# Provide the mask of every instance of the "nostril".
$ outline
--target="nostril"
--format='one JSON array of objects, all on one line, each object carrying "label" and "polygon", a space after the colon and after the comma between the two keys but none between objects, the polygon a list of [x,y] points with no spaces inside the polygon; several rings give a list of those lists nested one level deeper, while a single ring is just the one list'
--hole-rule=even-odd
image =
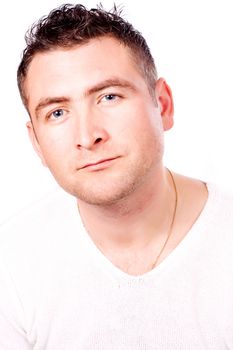
[{"label": "nostril", "polygon": [[102,138],[98,138],[95,140],[95,144],[96,144],[102,141]]}]

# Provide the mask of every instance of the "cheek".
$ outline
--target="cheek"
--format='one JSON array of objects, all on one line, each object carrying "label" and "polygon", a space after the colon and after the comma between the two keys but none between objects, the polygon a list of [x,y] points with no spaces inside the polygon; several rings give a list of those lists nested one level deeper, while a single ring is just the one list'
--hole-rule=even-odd
[{"label": "cheek", "polygon": [[55,162],[59,161],[59,163],[64,163],[65,160],[67,160],[67,155],[69,154],[71,145],[70,144],[70,139],[66,137],[64,131],[63,134],[57,133],[44,133],[40,135],[42,136],[40,137],[39,135],[39,140],[42,153],[47,164],[49,166]]},{"label": "cheek", "polygon": [[132,161],[137,163],[144,164],[145,166],[149,165],[155,161],[160,160],[163,155],[164,145],[163,138],[163,134],[160,128],[155,127],[152,123],[148,122],[148,123],[142,122],[138,121],[131,124],[128,130],[126,128],[122,131],[121,135],[117,134],[118,139],[117,143],[121,145]]},{"label": "cheek", "polygon": [[129,136],[139,137],[141,130],[145,130],[146,126],[146,121],[148,117],[145,112],[137,101],[130,101],[130,103],[126,103],[122,104],[119,108],[113,110],[109,116],[105,120],[105,124],[110,134],[118,138],[119,142],[124,139],[127,140]]},{"label": "cheek", "polygon": [[134,137],[135,141],[135,147],[137,147],[143,158],[148,159],[160,159],[163,154],[164,146],[163,130],[162,125],[161,117],[153,111],[144,111],[140,116],[136,122],[135,120],[134,127],[135,132]]},{"label": "cheek", "polygon": [[160,140],[163,136],[163,129],[161,117],[154,108],[151,107],[145,108],[144,104],[143,107],[139,103],[137,107],[134,111],[134,113],[131,112],[130,118],[127,121],[127,126],[128,134],[134,136],[135,139],[144,143],[152,143]]}]

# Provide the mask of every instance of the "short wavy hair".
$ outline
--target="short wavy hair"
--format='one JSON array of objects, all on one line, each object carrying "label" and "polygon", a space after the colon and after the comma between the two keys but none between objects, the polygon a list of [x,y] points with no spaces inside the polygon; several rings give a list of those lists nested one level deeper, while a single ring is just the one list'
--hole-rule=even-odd
[{"label": "short wavy hair", "polygon": [[59,48],[71,48],[77,45],[82,45],[97,37],[110,36],[116,39],[131,50],[132,56],[144,77],[149,89],[150,93],[153,94],[155,83],[157,79],[157,73],[154,61],[149,48],[143,36],[128,22],[121,17],[122,10],[117,8],[115,5],[111,11],[105,11],[101,5],[89,10],[84,6],[80,4],[73,5],[69,4],[65,4],[53,10],[46,16],[42,17],[38,22],[34,23],[25,35],[26,47],[23,52],[22,58],[17,71],[17,80],[20,94],[26,109],[28,104],[26,93],[24,87],[24,83],[26,78],[29,65],[35,55],[39,53]]}]

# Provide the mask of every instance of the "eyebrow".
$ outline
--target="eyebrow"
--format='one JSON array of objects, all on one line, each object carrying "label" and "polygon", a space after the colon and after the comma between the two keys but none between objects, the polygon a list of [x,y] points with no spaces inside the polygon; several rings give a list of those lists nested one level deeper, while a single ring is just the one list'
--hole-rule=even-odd
[{"label": "eyebrow", "polygon": [[[136,91],[136,89],[135,85],[131,83],[126,80],[117,78],[111,78],[103,81],[99,83],[94,86],[89,88],[85,91],[83,95],[84,97],[88,97],[93,94],[97,92],[99,92],[107,88],[112,87],[120,87],[134,91]],[[42,98],[37,105],[35,109],[35,114],[38,115],[38,114],[42,109],[47,107],[53,104],[60,103],[66,103],[71,101],[72,100],[68,97],[64,96],[59,96],[61,97],[52,97]]]},{"label": "eyebrow", "polygon": [[37,105],[35,109],[35,114],[37,115],[40,111],[41,110],[46,107],[52,104],[68,102],[70,102],[70,98],[61,96],[63,97],[54,97],[42,98]]},{"label": "eyebrow", "polygon": [[95,93],[110,87],[120,87],[134,91],[136,91],[136,87],[133,84],[126,80],[117,78],[110,78],[112,79],[107,79],[86,90],[84,93],[84,97],[89,96]]}]

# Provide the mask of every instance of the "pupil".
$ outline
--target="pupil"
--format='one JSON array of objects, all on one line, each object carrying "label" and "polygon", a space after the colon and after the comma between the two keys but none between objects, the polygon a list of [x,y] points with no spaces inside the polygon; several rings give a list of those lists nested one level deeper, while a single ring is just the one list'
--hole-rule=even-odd
[{"label": "pupil", "polygon": [[57,110],[53,113],[55,117],[60,117],[63,113],[64,112],[60,109],[58,110]]}]

